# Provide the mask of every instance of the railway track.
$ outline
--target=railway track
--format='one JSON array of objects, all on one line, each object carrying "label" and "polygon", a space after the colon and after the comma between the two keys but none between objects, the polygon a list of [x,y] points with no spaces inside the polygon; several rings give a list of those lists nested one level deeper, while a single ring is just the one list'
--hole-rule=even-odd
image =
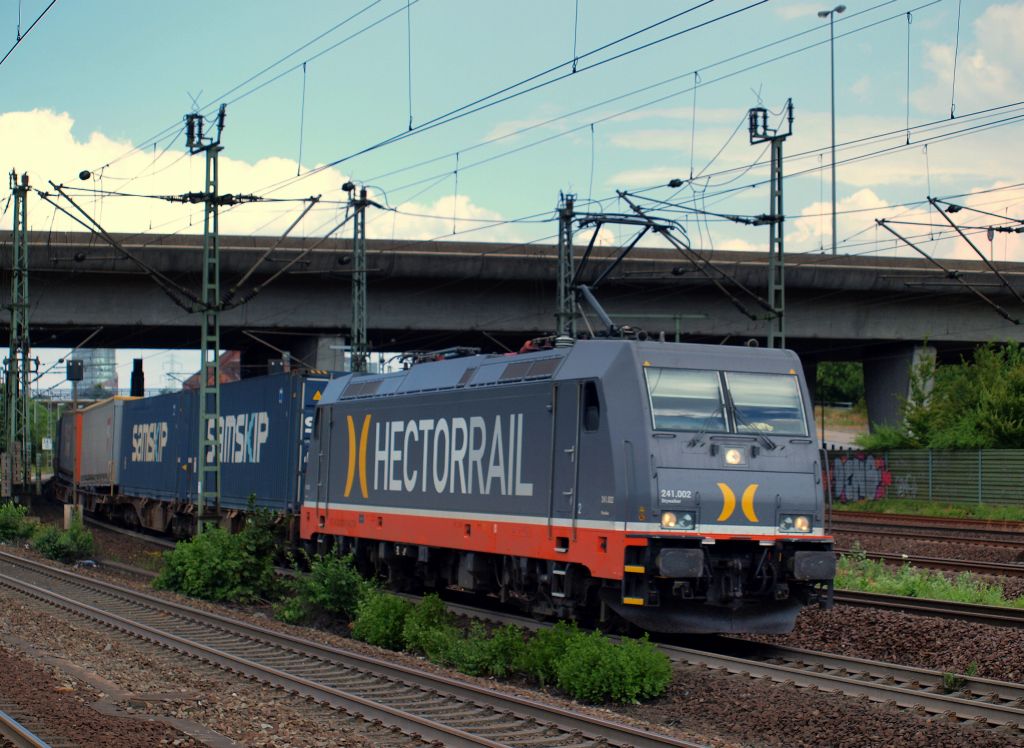
[{"label": "railway track", "polygon": [[41,735],[47,731],[39,721],[19,715],[15,717],[11,712],[17,712],[18,706],[0,702],[0,746],[9,744],[15,748],[73,748],[76,744],[59,737],[49,737],[49,742]]},{"label": "railway track", "polygon": [[101,520],[89,515],[84,515],[84,522],[86,524],[129,537],[151,544],[168,549],[172,549],[176,547],[176,541],[167,538],[145,533],[139,532],[114,524]]},{"label": "railway track", "polygon": [[[699,649],[659,641],[658,646],[675,661],[778,682],[796,684],[897,705],[910,710],[941,716],[952,716],[961,721],[982,721],[991,726],[1024,732],[1024,685],[887,663],[723,637],[721,646],[713,645]],[[928,615],[977,620],[985,623],[1009,626],[1024,626],[1024,609],[998,608],[836,590],[835,602],[874,607],[883,607]],[[459,614],[483,618],[499,624],[511,623],[536,629],[545,625],[530,619],[449,602],[448,607]],[[946,692],[951,681],[956,687],[951,694]]]},{"label": "railway track", "polygon": [[695,649],[661,644],[663,650],[675,660],[718,670],[828,691],[840,691],[846,695],[865,698],[936,716],[951,716],[963,722],[973,721],[1018,732],[1024,731],[1024,685],[804,650],[724,638],[722,650]]},{"label": "railway track", "polygon": [[902,565],[908,563],[915,567],[958,572],[965,571],[979,574],[995,576],[1014,577],[1024,576],[1024,563],[1004,563],[938,558],[903,554],[867,552],[836,548],[836,553],[841,554],[861,553],[868,559],[881,561],[889,565]]},{"label": "railway track", "polygon": [[651,747],[698,745],[691,743],[484,688],[469,683],[321,645],[228,618],[186,607],[101,581],[90,579],[10,554],[0,553],[0,584],[116,630],[195,657],[251,678],[396,727],[405,733],[448,746],[555,746],[567,748],[595,745]]},{"label": "railway track", "polygon": [[[1016,549],[1024,552],[1024,535],[1000,531],[992,534],[979,537],[964,537],[962,532],[915,532],[917,528],[894,525],[887,525],[882,529],[859,523],[847,523],[833,522],[829,533],[846,533],[867,536],[931,541],[940,542],[959,542],[967,544]],[[1008,537],[999,537],[1004,534]]]},{"label": "railway track", "polygon": [[905,530],[929,530],[937,532],[963,533],[968,532],[983,536],[1024,538],[1024,523],[978,519],[933,517],[918,515],[885,514],[870,512],[832,511],[832,526],[838,524],[862,526],[872,528],[882,527]]},{"label": "railway track", "polygon": [[1024,609],[963,603],[843,590],[835,590],[834,599],[836,603],[861,607],[877,608],[901,612],[1015,628],[1024,628]]}]

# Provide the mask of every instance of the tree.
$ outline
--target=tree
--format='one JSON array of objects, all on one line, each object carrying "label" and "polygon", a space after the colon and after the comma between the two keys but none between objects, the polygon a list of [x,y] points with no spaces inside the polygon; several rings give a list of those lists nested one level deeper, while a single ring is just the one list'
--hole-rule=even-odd
[{"label": "tree", "polygon": [[819,362],[816,369],[816,385],[815,394],[818,401],[825,403],[843,402],[858,403],[864,398],[864,388],[863,367],[860,362],[848,362],[844,361],[834,362]]},{"label": "tree", "polygon": [[903,425],[897,428],[882,429],[858,442],[867,449],[907,447],[926,447],[938,449],[1024,448],[1024,350],[1018,342],[1003,345],[990,343],[976,349],[970,360],[963,359],[956,365],[937,366],[933,360],[924,360],[913,369],[911,376],[910,396],[902,404]]}]

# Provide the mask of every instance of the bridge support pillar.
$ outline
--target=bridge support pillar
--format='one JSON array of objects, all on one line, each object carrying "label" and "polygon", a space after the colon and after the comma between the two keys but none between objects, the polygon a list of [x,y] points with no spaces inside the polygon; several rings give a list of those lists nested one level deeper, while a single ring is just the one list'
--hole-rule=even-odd
[{"label": "bridge support pillar", "polygon": [[863,361],[865,390],[869,423],[872,429],[880,425],[898,427],[902,424],[902,402],[910,396],[911,375],[914,368],[927,358],[935,359],[936,351],[935,347],[924,345],[910,345],[888,347],[872,351]]},{"label": "bridge support pillar", "polygon": [[[295,344],[291,346],[291,350],[296,359],[306,362],[316,369],[334,371],[345,371],[349,369],[346,357],[346,338],[342,336],[325,335],[300,339]],[[293,361],[293,366],[302,366],[297,361]]]},{"label": "bridge support pillar", "polygon": [[801,358],[801,360],[804,377],[808,388],[812,404],[817,406],[816,391],[816,378],[818,362],[815,360]]}]

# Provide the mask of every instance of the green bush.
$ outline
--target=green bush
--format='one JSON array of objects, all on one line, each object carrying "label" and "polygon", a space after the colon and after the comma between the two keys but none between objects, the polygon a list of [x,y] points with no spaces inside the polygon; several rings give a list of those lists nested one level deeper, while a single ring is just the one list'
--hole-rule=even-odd
[{"label": "green bush", "polygon": [[635,703],[642,698],[652,698],[664,692],[671,680],[671,669],[666,656],[658,651],[646,638],[638,640],[625,639],[617,645],[598,631],[572,638],[556,665],[558,687],[578,700],[594,703],[609,701],[621,703]]},{"label": "green bush", "polygon": [[373,591],[363,597],[353,627],[354,638],[391,649],[399,649],[404,644],[406,651],[424,655],[437,664],[452,666],[469,675],[503,677],[521,673],[543,685],[557,684],[560,688],[581,701],[632,703],[662,695],[671,681],[671,669],[668,658],[646,639],[625,639],[618,645],[599,632],[584,634],[573,623],[559,622],[552,627],[541,629],[527,639],[523,629],[508,624],[491,631],[480,621],[472,621],[465,633],[455,625],[454,618],[438,595],[430,595],[414,606],[397,597],[378,591]]},{"label": "green bush", "polygon": [[260,518],[249,521],[241,532],[232,534],[220,528],[212,528],[198,535],[188,542],[179,542],[175,549],[164,554],[165,562],[163,568],[153,584],[157,589],[169,589],[202,599],[250,603],[275,597],[279,588],[273,564],[273,537]]},{"label": "green bush", "polygon": [[519,670],[526,651],[526,643],[523,630],[517,626],[509,624],[496,629],[491,633],[489,655],[486,664],[486,673],[491,676],[504,678]]},{"label": "green bush", "polygon": [[410,652],[427,655],[433,661],[436,656],[440,656],[447,637],[442,632],[448,629],[454,629],[452,615],[438,595],[432,594],[425,597],[407,614],[403,628],[403,639],[405,647]]},{"label": "green bush", "polygon": [[[442,650],[442,657],[450,664],[462,672],[470,675],[504,677],[516,672],[526,646],[521,628],[508,624],[489,633],[484,624],[478,621],[472,621],[465,636],[446,637],[443,643],[447,645],[447,651]],[[451,628],[451,633],[457,633],[457,629]]]},{"label": "green bush", "polygon": [[76,520],[68,530],[61,530],[51,525],[41,525],[35,533],[32,542],[33,547],[45,557],[65,563],[71,563],[89,557],[93,552],[93,536],[83,525],[80,521]]},{"label": "green bush", "polygon": [[450,640],[445,654],[450,664],[460,671],[467,674],[477,676],[489,674],[489,665],[491,661],[493,648],[492,643],[485,626],[479,621],[472,621],[468,631],[464,637],[457,637]]},{"label": "green bush", "polygon": [[310,621],[317,617],[326,616],[346,622],[354,618],[362,600],[371,589],[371,585],[356,570],[351,556],[327,555],[311,559],[309,572],[293,579],[289,584],[291,595],[287,600],[275,608],[276,617],[288,623],[298,623]]},{"label": "green bush", "polygon": [[401,650],[404,642],[403,632],[408,615],[413,608],[412,604],[401,598],[379,591],[372,591],[362,597],[352,630],[352,637],[371,644],[393,650]]},{"label": "green bush", "polygon": [[27,519],[28,508],[10,501],[0,504],[0,541],[7,542],[31,537],[35,529],[35,523]]},{"label": "green bush", "polygon": [[557,679],[557,662],[565,652],[570,641],[583,635],[574,624],[559,620],[553,627],[537,630],[526,644],[516,667],[543,687],[555,683]]},{"label": "green bush", "polygon": [[628,683],[624,691],[629,701],[651,700],[663,694],[671,682],[672,670],[669,658],[650,642],[646,633],[641,639],[623,638],[619,645],[621,659],[628,665]]}]

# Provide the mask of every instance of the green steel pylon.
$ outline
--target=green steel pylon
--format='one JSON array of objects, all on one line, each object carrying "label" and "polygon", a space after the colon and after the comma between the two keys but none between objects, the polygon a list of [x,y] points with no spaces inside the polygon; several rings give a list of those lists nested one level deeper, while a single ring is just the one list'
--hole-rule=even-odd
[{"label": "green steel pylon", "polygon": [[20,181],[13,170],[10,177],[14,208],[12,251],[11,317],[4,404],[5,408],[5,465],[6,479],[3,486],[5,495],[15,496],[27,490],[31,484],[30,467],[33,449],[30,432],[29,404],[30,386],[29,378],[30,372],[29,312],[27,218],[28,175],[23,173]]},{"label": "green steel pylon", "polygon": [[186,115],[187,144],[192,154],[205,153],[206,161],[204,190],[198,197],[204,203],[203,286],[198,312],[201,316],[201,364],[199,374],[199,389],[196,503],[198,531],[202,531],[208,522],[216,522],[220,512],[221,480],[220,363],[220,313],[222,306],[220,291],[219,197],[218,153],[223,149],[220,142],[226,108],[222,104],[218,113],[216,138],[203,138],[203,117],[198,114]]}]

